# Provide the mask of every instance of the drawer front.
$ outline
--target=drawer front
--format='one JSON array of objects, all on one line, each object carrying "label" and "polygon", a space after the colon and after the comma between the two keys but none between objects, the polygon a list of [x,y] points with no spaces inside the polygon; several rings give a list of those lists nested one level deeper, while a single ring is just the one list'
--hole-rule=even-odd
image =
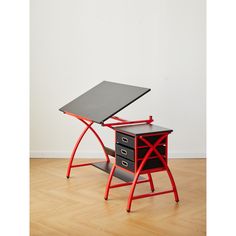
[{"label": "drawer front", "polygon": [[118,132],[116,132],[116,142],[120,144],[124,145],[128,147],[134,148],[134,137]]},{"label": "drawer front", "polygon": [[[150,148],[139,148],[138,151],[138,158],[144,158],[149,149]],[[165,155],[166,147],[165,145],[160,145],[162,146],[158,146],[156,149],[161,155]],[[150,156],[152,157],[153,156],[157,156],[155,152],[153,151]]]},{"label": "drawer front", "polygon": [[[157,158],[155,158],[147,160],[143,168],[143,170],[158,168],[164,167],[161,161]],[[143,160],[139,160],[138,162],[138,166],[137,168],[139,167],[142,161]]]},{"label": "drawer front", "polygon": [[121,145],[120,144],[116,144],[116,155],[122,156],[123,157],[132,161],[134,161],[134,149],[129,148]]},{"label": "drawer front", "polygon": [[124,158],[118,155],[116,157],[116,165],[128,170],[134,172],[135,168],[135,166],[134,162]]}]

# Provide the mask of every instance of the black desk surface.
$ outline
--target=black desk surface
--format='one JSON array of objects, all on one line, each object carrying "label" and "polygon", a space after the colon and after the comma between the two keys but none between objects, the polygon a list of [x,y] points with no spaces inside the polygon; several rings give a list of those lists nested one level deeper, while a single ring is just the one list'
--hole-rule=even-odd
[{"label": "black desk surface", "polygon": [[113,128],[117,131],[123,132],[121,131],[125,131],[124,132],[131,135],[132,136],[137,136],[146,134],[159,133],[165,132],[169,132],[169,133],[173,131],[173,130],[166,128],[155,125],[149,124],[142,124],[138,125],[128,125],[116,127]]},{"label": "black desk surface", "polygon": [[71,113],[98,123],[102,123],[109,118],[145,94],[151,90],[151,89],[134,86],[105,81],[104,81],[99,84],[66,105],[59,109],[60,111],[65,112]]}]

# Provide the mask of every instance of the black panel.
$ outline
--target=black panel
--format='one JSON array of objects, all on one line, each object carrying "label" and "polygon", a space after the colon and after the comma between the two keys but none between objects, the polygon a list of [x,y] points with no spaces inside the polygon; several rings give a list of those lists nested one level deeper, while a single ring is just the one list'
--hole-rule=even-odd
[{"label": "black panel", "polygon": [[[138,158],[144,158],[149,149],[149,147],[145,148],[139,148],[138,151]],[[156,150],[162,155],[165,155],[166,147],[167,146],[162,145],[157,147],[156,146]],[[152,157],[157,155],[156,154],[154,151],[153,151],[150,156]]]},{"label": "black panel", "polygon": [[[154,136],[145,136],[143,135],[147,141],[151,143],[151,144],[155,144],[156,141],[161,137],[162,137],[162,135],[158,135],[158,134]],[[147,144],[143,142],[139,137],[138,139],[138,146],[147,146]],[[161,142],[160,144],[165,144],[167,142],[167,138],[164,138]]]},{"label": "black panel", "polygon": [[142,124],[140,125],[130,125],[115,127],[113,128],[117,131],[123,132],[127,132],[128,134],[137,136],[140,135],[150,134],[155,133],[168,132],[172,132],[173,130],[166,128],[150,124]]},{"label": "black panel", "polygon": [[[157,158],[152,158],[154,159],[148,159],[145,164],[142,170],[144,170],[158,168],[164,167],[161,161]],[[138,163],[138,167],[139,167],[142,161],[143,160],[139,160]]]},{"label": "black panel", "polygon": [[105,146],[105,152],[109,155],[113,157],[115,157],[115,151],[114,150],[110,148]]},{"label": "black panel", "polygon": [[151,90],[151,89],[134,86],[105,81],[104,81],[99,84],[77,98],[61,108],[59,110],[63,112],[68,112],[81,117],[88,119],[97,123],[101,123],[103,122],[127,106]]},{"label": "black panel", "polygon": [[[126,182],[132,182],[134,178],[134,175],[127,172],[120,170],[122,169],[116,168],[114,175],[116,177]],[[105,161],[97,163],[91,164],[95,167],[100,169],[101,170],[105,171],[106,173],[110,173],[111,169],[113,165],[112,163],[108,163]],[[139,180],[143,180],[145,179],[141,176],[139,176]]]}]

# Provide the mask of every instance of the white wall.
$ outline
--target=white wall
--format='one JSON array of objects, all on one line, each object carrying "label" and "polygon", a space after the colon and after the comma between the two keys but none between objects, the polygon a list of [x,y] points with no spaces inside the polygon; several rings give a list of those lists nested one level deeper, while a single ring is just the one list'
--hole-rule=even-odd
[{"label": "white wall", "polygon": [[[206,114],[205,49],[205,0],[97,0],[31,0],[31,44],[30,48],[31,64],[31,83],[30,136],[31,142],[30,147],[31,157],[67,157],[83,127],[76,119],[62,114],[58,109],[62,106],[97,84],[104,80],[112,81],[151,88],[153,90],[118,114],[122,117],[130,119],[145,118],[149,115],[153,115],[156,124],[174,129],[174,133],[170,137],[170,156],[179,157],[205,157]],[[79,154],[84,157],[101,156],[101,149],[92,135],[87,135],[79,150]],[[108,147],[113,145],[113,132],[95,125]]]}]

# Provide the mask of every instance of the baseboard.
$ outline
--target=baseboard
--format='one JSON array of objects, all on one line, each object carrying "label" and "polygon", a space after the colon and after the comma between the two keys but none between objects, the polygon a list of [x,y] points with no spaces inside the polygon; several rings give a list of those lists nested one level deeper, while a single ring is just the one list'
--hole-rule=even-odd
[{"label": "baseboard", "polygon": [[[72,152],[64,151],[31,151],[30,154],[30,158],[66,158],[70,157],[71,153]],[[169,158],[206,158],[206,153],[171,153],[170,151],[169,156]],[[99,158],[103,159],[104,157],[104,153],[100,152],[78,152],[76,156],[79,156],[83,158]]]}]

